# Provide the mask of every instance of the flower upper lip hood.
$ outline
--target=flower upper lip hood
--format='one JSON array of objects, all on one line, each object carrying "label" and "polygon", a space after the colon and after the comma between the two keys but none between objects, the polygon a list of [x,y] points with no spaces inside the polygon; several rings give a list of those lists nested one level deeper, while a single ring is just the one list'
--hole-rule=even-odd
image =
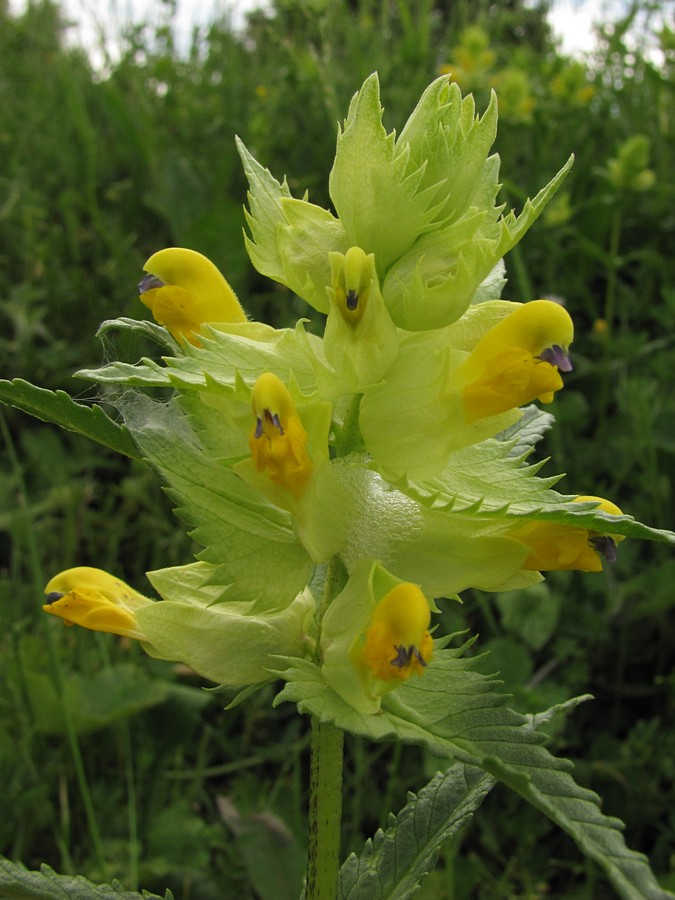
[{"label": "flower upper lip hood", "polygon": [[156,320],[167,327],[176,339],[184,338],[195,345],[199,343],[196,333],[200,331],[204,324],[247,321],[247,317],[230,285],[215,265],[203,255],[190,249],[173,247],[158,251],[146,261],[144,268],[147,273],[138,285],[141,300],[152,312]]},{"label": "flower upper lip hood", "polygon": [[137,622],[137,612],[152,602],[119,579],[102,570],[89,567],[77,567],[63,571],[50,580],[45,589],[46,599],[43,609],[50,614],[60,617],[69,625],[78,624],[93,630],[122,635],[143,641],[147,639]]},{"label": "flower upper lip hood", "polygon": [[549,300],[534,300],[519,307],[483,336],[456,374],[463,386],[462,391],[466,421],[470,422],[506,411],[536,399],[550,403],[554,393],[562,388],[563,383],[558,370],[568,372],[573,368],[567,351],[574,337],[573,322],[563,306]]}]

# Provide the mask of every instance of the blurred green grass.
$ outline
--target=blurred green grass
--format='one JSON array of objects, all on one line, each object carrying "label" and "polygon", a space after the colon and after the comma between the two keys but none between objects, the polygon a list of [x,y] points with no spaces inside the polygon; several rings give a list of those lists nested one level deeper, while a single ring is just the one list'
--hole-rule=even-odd
[{"label": "blurred green grass", "polygon": [[[144,313],[135,291],[145,258],[164,245],[187,245],[208,254],[227,275],[252,316],[283,326],[308,312],[298,300],[252,271],[241,240],[246,186],[234,148],[235,133],[277,177],[287,174],[292,191],[325,206],[337,124],[366,75],[379,70],[388,128],[400,128],[426,85],[441,71],[450,71],[483,109],[493,88],[499,93],[503,202],[517,207],[536,192],[574,151],[576,164],[560,195],[507,261],[507,299],[561,296],[576,322],[575,368],[553,409],[558,421],[541,453],[554,457],[549,471],[566,471],[563,490],[611,497],[626,511],[658,527],[672,527],[675,438],[675,293],[674,234],[675,35],[664,28],[657,60],[632,43],[630,25],[660,4],[635,2],[622,21],[601,32],[596,55],[583,61],[568,60],[557,51],[544,18],[545,4],[276,0],[273,13],[254,13],[242,34],[217,21],[180,54],[170,26],[139,25],[120,35],[121,56],[101,74],[78,49],[66,48],[59,6],[40,1],[17,17],[0,5],[0,374],[94,398],[90,386],[70,379],[73,371],[119,353],[126,359],[152,351],[140,343],[101,347],[93,336],[102,319]],[[126,642],[59,627],[39,611],[43,586],[53,573],[76,564],[108,568],[143,590],[145,570],[185,562],[193,551],[151,472],[7,409],[1,414],[0,525],[0,767],[5,815],[0,823],[0,853],[35,868],[42,862],[95,879],[119,877],[128,888],[173,889],[177,898],[279,897],[280,878],[295,897],[302,865],[307,740],[303,724],[289,707],[270,710],[271,693],[265,690],[231,712],[190,673],[149,659]],[[596,696],[550,737],[556,750],[576,760],[580,780],[604,796],[604,810],[626,820],[628,844],[647,853],[664,884],[675,885],[674,750],[675,564],[664,548],[624,541],[617,565],[600,576],[553,572],[541,593],[497,599],[475,593],[443,613],[446,628],[477,630],[519,707],[529,712],[581,692]],[[426,897],[607,897],[607,887],[562,836],[514,797],[498,791],[426,885]],[[369,745],[355,738],[348,745],[344,850],[356,849],[438,764],[414,748]],[[261,874],[266,866],[277,873],[272,889]]]}]

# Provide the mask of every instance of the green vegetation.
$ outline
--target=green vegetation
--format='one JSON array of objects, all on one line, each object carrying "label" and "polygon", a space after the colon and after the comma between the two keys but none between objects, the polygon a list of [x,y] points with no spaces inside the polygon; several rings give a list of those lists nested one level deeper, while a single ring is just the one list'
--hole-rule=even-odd
[{"label": "green vegetation", "polygon": [[[169,27],[144,26],[122,35],[122,57],[97,74],[81,51],[66,48],[58,6],[37,2],[18,18],[0,4],[0,378],[20,378],[76,396],[92,387],[72,382],[71,372],[102,362],[94,334],[104,319],[142,313],[135,288],[145,259],[161,246],[189,246],[206,254],[225,272],[252,316],[282,326],[308,313],[305,305],[252,270],[242,240],[246,183],[233,141],[236,134],[274,174],[288,172],[291,191],[324,206],[338,120],[368,73],[379,70],[388,126],[400,128],[422,91],[440,71],[449,71],[483,111],[494,87],[499,97],[504,203],[518,208],[575,153],[575,169],[530,235],[507,258],[506,299],[561,296],[575,321],[574,368],[552,409],[560,424],[547,438],[565,489],[613,498],[625,511],[659,528],[673,527],[673,455],[675,451],[675,280],[674,261],[675,35],[665,28],[656,38],[661,51],[655,59],[629,39],[631,22],[659,4],[636,3],[623,21],[602,33],[596,58],[578,63],[557,52],[540,10],[511,4],[278,0],[273,14],[255,13],[241,35],[217,22],[182,55]],[[63,628],[39,611],[49,576],[72,565],[98,565],[145,590],[145,570],[186,562],[192,551],[154,477],[138,460],[124,458],[9,409],[0,413],[0,566],[0,763],[4,815],[0,823],[0,855],[35,869],[45,862],[57,871],[188,898],[297,898],[304,865],[309,734],[288,703],[271,710],[272,688],[266,688],[231,710],[188,671],[149,658],[127,641]],[[444,629],[480,633],[483,672],[500,671],[519,711],[535,712],[586,692],[596,697],[550,725],[550,749],[575,761],[578,782],[602,794],[604,812],[625,820],[627,845],[647,854],[663,886],[675,889],[674,837],[675,563],[665,546],[624,541],[616,564],[601,575],[555,572],[539,587],[497,598],[475,592],[444,614]],[[613,897],[598,869],[544,818],[512,794],[496,788],[468,829],[451,839],[419,896],[428,898]],[[343,852],[355,851],[444,763],[413,747],[348,737]],[[105,334],[102,356],[132,359],[153,351],[140,332]],[[106,406],[105,393],[79,395]]]}]

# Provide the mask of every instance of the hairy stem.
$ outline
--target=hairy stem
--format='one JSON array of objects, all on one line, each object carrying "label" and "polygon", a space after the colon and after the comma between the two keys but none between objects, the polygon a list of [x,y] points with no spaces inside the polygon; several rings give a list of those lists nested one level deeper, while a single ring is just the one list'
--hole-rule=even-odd
[{"label": "hairy stem", "polygon": [[343,732],[331,723],[321,722],[313,717],[312,728],[309,814],[309,839],[306,890],[306,900],[334,900],[337,892],[337,880],[340,862],[340,843],[342,802]]},{"label": "hairy stem", "polygon": [[[337,879],[340,861],[340,846],[342,811],[343,753],[344,734],[333,723],[320,721],[312,717],[312,726],[310,762],[309,809],[309,833],[305,900],[335,900],[337,888]],[[318,612],[316,662],[321,664],[321,626],[323,617],[330,604],[343,586],[343,569],[339,560],[335,558],[328,564],[322,601]]]}]

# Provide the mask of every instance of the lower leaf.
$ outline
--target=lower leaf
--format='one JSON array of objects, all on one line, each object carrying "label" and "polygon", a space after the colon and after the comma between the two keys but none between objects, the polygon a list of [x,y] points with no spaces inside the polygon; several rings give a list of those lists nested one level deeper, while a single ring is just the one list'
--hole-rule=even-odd
[{"label": "lower leaf", "polygon": [[340,871],[337,896],[342,900],[405,900],[417,891],[422,880],[434,866],[443,843],[465,825],[494,785],[496,779],[477,768],[456,763],[444,772],[438,772],[418,795],[410,794],[408,803],[392,821],[386,831],[379,830],[373,839],[368,841],[360,858],[353,854],[346,860]]}]

